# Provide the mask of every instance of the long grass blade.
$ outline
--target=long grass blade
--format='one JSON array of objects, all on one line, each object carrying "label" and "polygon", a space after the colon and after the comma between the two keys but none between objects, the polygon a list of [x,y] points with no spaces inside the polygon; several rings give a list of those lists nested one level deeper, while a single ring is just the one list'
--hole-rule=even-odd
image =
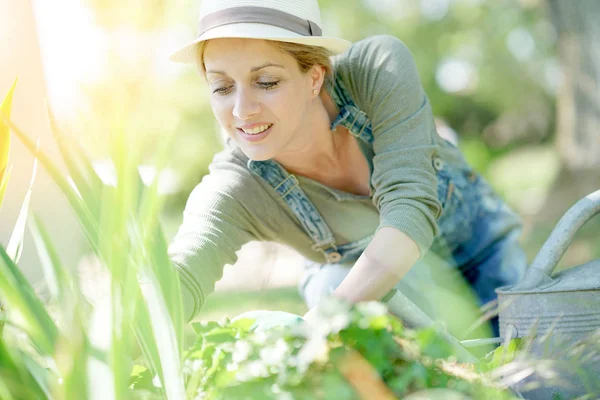
[{"label": "long grass blade", "polygon": [[0,180],[0,209],[2,206],[4,195],[6,191],[12,168],[13,167],[9,167],[7,171],[1,175]]},{"label": "long grass blade", "polygon": [[36,146],[32,140],[25,134],[11,121],[4,116],[0,115],[5,124],[9,125],[13,132],[20,140],[26,148],[30,151],[33,156],[37,157],[39,161],[66,197],[74,211],[82,227],[85,234],[93,248],[97,248],[98,228],[98,224],[88,208],[85,205],[79,195],[71,186],[66,178],[62,174],[58,168],[42,150],[38,152]]},{"label": "long grass blade", "polygon": [[143,191],[140,201],[139,213],[140,225],[144,230],[143,241],[135,248],[142,249],[149,249],[147,256],[160,285],[173,323],[180,353],[183,353],[184,320],[179,277],[168,256],[168,245],[159,223],[160,212],[165,200],[159,193],[160,173],[169,162],[174,135],[170,135],[160,144],[155,168],[156,172],[152,184]]},{"label": "long grass blade", "polygon": [[151,316],[150,321],[158,349],[162,371],[162,376],[160,376],[167,398],[173,400],[185,398],[185,392],[182,367],[181,356],[174,327],[168,309],[165,299],[160,290],[160,286],[151,270],[147,268],[142,271],[144,281],[149,282],[143,293],[149,312]]},{"label": "long grass blade", "polygon": [[123,286],[117,282],[113,281],[113,294],[115,301],[113,304],[113,326],[116,328],[112,330],[112,344],[110,353],[112,373],[113,375],[116,399],[121,400],[129,400],[130,397],[128,392],[129,380],[131,374],[132,364],[127,357],[129,342],[130,344],[131,334],[129,306],[129,294],[123,290]]},{"label": "long grass blade", "polygon": [[88,207],[93,215],[97,215],[99,208],[99,202],[102,189],[102,183],[92,167],[91,159],[75,139],[61,130],[48,103],[46,105],[48,118],[53,137],[56,143],[71,177],[84,202]]},{"label": "long grass blade", "polygon": [[49,399],[53,399],[49,395],[46,379],[48,375],[41,371],[41,367],[34,362],[25,354],[14,350],[7,346],[4,342],[0,341],[0,398],[5,399],[10,399],[15,398],[13,395],[17,394],[17,399],[38,399],[42,400]]},{"label": "long grass blade", "polygon": [[58,329],[42,303],[25,277],[22,275],[17,266],[8,255],[3,247],[0,245],[0,276],[4,277],[0,281],[0,293],[9,310],[9,317],[12,323],[26,333],[30,338],[35,347],[43,354],[49,355],[54,353],[56,343],[58,336]]},{"label": "long grass blade", "polygon": [[[91,346],[95,349],[95,353],[90,353],[90,357],[88,361],[87,379],[88,387],[88,398],[91,400],[111,400],[115,399],[114,377],[109,354],[113,345],[113,337],[112,333],[114,329],[112,316],[114,299],[111,292],[102,302],[96,305],[91,316],[89,330],[89,335]],[[102,360],[95,354],[101,354],[103,358]]]},{"label": "long grass blade", "polygon": [[53,399],[54,397],[51,393],[51,389],[49,383],[53,381],[56,381],[58,377],[51,372],[48,368],[45,368],[37,363],[31,356],[24,352],[20,352],[19,356],[23,361],[23,363],[43,393],[45,397],[38,397],[41,398]]},{"label": "long grass blade", "polygon": [[161,229],[157,227],[152,241],[146,243],[146,248],[150,249],[151,264],[154,268],[154,272],[158,276],[158,280],[161,284],[161,290],[163,294],[169,314],[171,318],[177,341],[180,354],[183,352],[184,338],[184,319],[180,283],[176,270],[172,265],[167,253],[168,244]]},{"label": "long grass blade", "polygon": [[150,320],[150,315],[147,307],[144,302],[143,297],[139,296],[137,303],[135,318],[133,324],[137,340],[148,364],[149,370],[152,372],[153,376],[162,376],[163,372],[157,345],[157,341],[155,338]]},{"label": "long grass blade", "polygon": [[[7,247],[7,252],[14,262],[18,263],[22,254],[25,230],[33,188],[37,171],[38,162],[36,157],[34,161],[33,170],[29,186],[24,199],[14,228]],[[39,152],[39,138],[36,145]]]},{"label": "long grass blade", "polygon": [[[0,181],[2,181],[7,168],[10,146],[10,127],[4,122],[0,121]],[[12,108],[12,101],[18,78],[14,82],[11,88],[0,105],[0,115],[10,120],[10,116]],[[0,204],[2,198],[0,195]]]},{"label": "long grass blade", "polygon": [[62,265],[57,252],[51,241],[50,236],[39,217],[35,216],[30,222],[29,227],[33,237],[44,275],[45,280],[52,300],[60,305],[64,305],[66,300],[66,293],[70,292],[73,284],[73,280],[68,270]]}]

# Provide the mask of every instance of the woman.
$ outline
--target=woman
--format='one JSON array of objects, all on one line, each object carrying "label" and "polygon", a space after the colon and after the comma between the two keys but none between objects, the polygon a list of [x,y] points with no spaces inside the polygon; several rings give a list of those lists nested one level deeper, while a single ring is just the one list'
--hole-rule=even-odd
[{"label": "woman", "polygon": [[170,255],[181,276],[185,312],[188,320],[195,316],[222,273],[223,265],[236,262],[235,252],[250,240],[276,241],[293,247],[308,260],[307,275],[299,287],[309,307],[313,307],[327,293],[354,302],[381,299],[395,287],[419,298],[427,279],[424,256],[433,252],[461,270],[483,304],[495,298],[494,288],[515,283],[522,275],[526,261],[517,242],[521,222],[466,163],[459,150],[437,135],[431,108],[408,48],[392,36],[375,36],[353,44],[341,39],[321,36],[320,12],[316,0],[203,0],[198,38],[171,56],[174,61],[196,63],[209,86],[212,111],[228,137],[226,149],[215,157],[207,175],[189,196],[183,222],[170,247]]}]

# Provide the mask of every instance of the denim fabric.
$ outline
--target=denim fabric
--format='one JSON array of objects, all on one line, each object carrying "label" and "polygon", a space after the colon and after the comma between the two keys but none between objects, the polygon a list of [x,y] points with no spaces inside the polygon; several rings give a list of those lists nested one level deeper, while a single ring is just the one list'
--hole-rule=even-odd
[{"label": "denim fabric", "polygon": [[[495,299],[495,288],[516,283],[523,274],[526,267],[526,259],[517,241],[521,227],[520,220],[492,190],[488,184],[465,163],[461,165],[447,164],[439,157],[435,157],[432,162],[438,178],[437,192],[443,211],[437,222],[441,232],[434,240],[430,252],[445,261],[448,266],[458,269],[472,287],[482,304]],[[273,160],[261,161],[248,160],[248,168],[275,189],[289,207],[313,242],[313,249],[324,254],[329,263],[322,265],[307,261],[306,273],[299,285],[300,292],[309,307],[314,306],[320,298],[331,293],[341,282],[349,271],[349,267],[355,262],[371,240],[372,235],[351,243],[337,244],[332,232],[319,212],[298,184],[298,179]],[[331,125],[332,130],[339,125],[345,126],[358,140],[373,172],[372,160],[368,153],[370,145],[373,141],[372,125],[367,115],[357,107],[340,81],[335,79],[331,94],[340,111]],[[396,287],[435,319],[435,309],[425,294],[436,279],[425,256],[408,273]],[[492,322],[497,334],[497,320]],[[443,145],[453,147],[450,143],[443,141]]]},{"label": "denim fabric", "polygon": [[[520,219],[493,191],[483,178],[471,170],[444,164],[438,160],[438,196],[443,206],[443,211],[438,221],[441,233],[435,239],[430,251],[435,257],[423,257],[395,287],[401,291],[433,318],[437,318],[435,308],[427,296],[428,289],[435,289],[435,269],[428,261],[441,258],[447,267],[458,269],[471,287],[482,305],[496,299],[495,288],[517,283],[523,275],[526,267],[526,257],[518,242],[521,229]],[[321,298],[333,292],[348,273],[351,265],[333,264],[321,265],[307,261],[305,274],[299,284],[299,290],[308,307],[316,305]],[[491,321],[494,334],[498,334],[498,321],[496,317]]]},{"label": "denim fabric", "polygon": [[328,247],[335,242],[333,234],[316,208],[304,193],[300,187],[297,179],[294,175],[288,173],[280,164],[273,160],[249,163],[249,168],[259,176],[267,181],[284,200],[288,206],[298,218],[304,229],[309,235],[315,244],[315,248]]}]

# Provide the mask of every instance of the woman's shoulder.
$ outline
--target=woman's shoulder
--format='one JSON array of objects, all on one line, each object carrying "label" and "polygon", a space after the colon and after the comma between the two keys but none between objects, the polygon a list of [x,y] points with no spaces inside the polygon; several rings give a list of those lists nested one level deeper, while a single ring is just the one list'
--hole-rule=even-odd
[{"label": "woman's shoulder", "polygon": [[369,115],[379,113],[384,109],[390,112],[398,111],[398,104],[405,104],[403,110],[413,112],[423,104],[423,93],[417,68],[409,49],[400,39],[391,35],[375,35],[356,42],[335,61],[335,82],[340,86],[344,87],[357,106]]},{"label": "woman's shoulder", "polygon": [[412,56],[408,48],[403,41],[393,35],[385,34],[373,35],[353,43],[346,52],[334,57],[333,62],[342,68],[354,68],[358,69],[370,65],[376,67],[380,67],[386,62],[390,60],[407,61],[412,63]]}]

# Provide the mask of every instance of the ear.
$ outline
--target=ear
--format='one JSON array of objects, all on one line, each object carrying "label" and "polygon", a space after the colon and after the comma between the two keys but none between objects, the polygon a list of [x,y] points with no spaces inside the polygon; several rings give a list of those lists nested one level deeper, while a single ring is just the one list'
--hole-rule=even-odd
[{"label": "ear", "polygon": [[317,96],[321,89],[323,85],[326,73],[326,68],[321,65],[316,64],[311,67],[309,74],[311,87],[311,91],[317,90],[317,94],[314,96]]}]

